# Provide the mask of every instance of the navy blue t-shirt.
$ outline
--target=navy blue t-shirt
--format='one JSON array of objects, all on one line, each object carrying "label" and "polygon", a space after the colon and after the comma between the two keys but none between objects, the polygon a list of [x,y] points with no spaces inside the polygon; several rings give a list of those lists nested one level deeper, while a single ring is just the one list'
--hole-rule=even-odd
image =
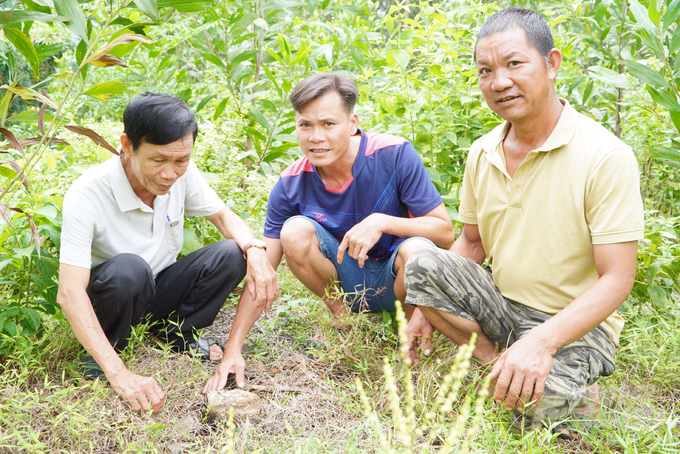
[{"label": "navy blue t-shirt", "polygon": [[[326,188],[315,168],[306,157],[302,157],[285,170],[270,194],[263,235],[272,238],[280,238],[280,231],[285,221],[294,215],[303,215],[316,221],[328,230],[340,242],[347,231],[373,213],[381,213],[392,216],[407,217],[421,217],[442,203],[442,199],[432,182],[419,156],[411,143],[401,138],[385,134],[371,134],[361,131],[361,140],[358,152],[352,168],[352,178],[340,189]],[[389,258],[403,239],[390,234],[384,234],[368,254],[370,258],[380,260]]]}]

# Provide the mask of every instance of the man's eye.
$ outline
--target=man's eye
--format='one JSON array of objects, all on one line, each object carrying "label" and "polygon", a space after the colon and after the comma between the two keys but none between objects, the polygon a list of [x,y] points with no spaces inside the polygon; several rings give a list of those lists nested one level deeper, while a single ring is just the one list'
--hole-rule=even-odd
[{"label": "man's eye", "polygon": [[520,62],[516,61],[511,61],[509,64],[509,66],[516,66],[520,64]]},{"label": "man's eye", "polygon": [[328,126],[332,126],[335,124],[331,122],[325,122],[325,125]]},{"label": "man's eye", "polygon": [[488,68],[482,68],[480,69],[479,70],[479,74],[486,74],[490,73],[490,69]]}]

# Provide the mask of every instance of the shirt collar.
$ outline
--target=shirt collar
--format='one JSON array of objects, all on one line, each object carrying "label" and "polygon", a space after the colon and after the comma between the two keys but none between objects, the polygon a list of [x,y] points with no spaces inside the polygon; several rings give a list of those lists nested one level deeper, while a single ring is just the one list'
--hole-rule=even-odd
[{"label": "shirt collar", "polygon": [[[566,99],[559,98],[564,107],[559,120],[546,142],[535,151],[544,152],[556,149],[569,143],[575,131],[577,123],[577,114]],[[493,130],[486,136],[482,138],[481,147],[486,154],[491,154],[496,153],[499,148],[498,145],[502,142],[506,135],[509,124],[508,122],[504,122]]]},{"label": "shirt collar", "polygon": [[114,196],[121,212],[126,212],[141,208],[143,211],[145,207],[149,210],[151,209],[143,204],[139,198],[134,192],[126,175],[121,162],[120,157],[114,157],[110,159],[115,160],[113,164],[113,169],[109,174],[109,179]]}]

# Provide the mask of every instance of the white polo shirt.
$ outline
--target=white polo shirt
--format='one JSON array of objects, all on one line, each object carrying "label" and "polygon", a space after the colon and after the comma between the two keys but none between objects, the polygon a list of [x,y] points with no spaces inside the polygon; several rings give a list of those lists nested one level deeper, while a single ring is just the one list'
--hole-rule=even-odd
[{"label": "white polo shirt", "polygon": [[140,256],[151,266],[154,276],[174,262],[182,247],[184,215],[193,216],[211,216],[226,206],[200,174],[195,164],[191,161],[184,175],[177,180],[167,194],[155,197],[153,209],[141,201],[134,192],[126,176],[119,157],[115,156],[107,161],[88,170],[78,178],[66,193],[63,204],[63,222],[61,238],[60,263],[91,269],[121,253],[132,253]]}]

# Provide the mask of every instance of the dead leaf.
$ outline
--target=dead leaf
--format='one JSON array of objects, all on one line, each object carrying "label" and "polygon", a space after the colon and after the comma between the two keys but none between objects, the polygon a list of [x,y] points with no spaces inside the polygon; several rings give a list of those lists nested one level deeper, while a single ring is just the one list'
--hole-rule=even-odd
[{"label": "dead leaf", "polygon": [[38,126],[39,130],[42,135],[45,135],[44,124],[44,118],[46,113],[47,107],[48,107],[46,103],[43,103],[39,112],[38,117]]},{"label": "dead leaf", "polygon": [[[28,147],[40,143],[42,137],[36,137],[34,138],[22,139],[18,141],[24,147]],[[71,145],[65,140],[60,138],[53,137],[45,142],[63,144],[69,146]],[[12,145],[6,144],[1,148],[10,148]]]},{"label": "dead leaf", "polygon": [[8,90],[26,100],[36,99],[37,100],[47,104],[51,107],[56,110],[57,106],[47,97],[43,94],[39,93],[32,89],[27,87],[2,85],[0,88]]},{"label": "dead leaf", "polygon": [[270,370],[268,371],[275,375],[281,372],[281,371],[278,367],[274,366],[275,367],[271,367],[267,370]]},{"label": "dead leaf", "polygon": [[71,131],[78,134],[86,136],[92,140],[96,144],[106,149],[115,155],[119,155],[115,148],[111,145],[100,135],[91,129],[80,126],[74,125],[66,125],[65,127]]},{"label": "dead leaf", "polygon": [[25,156],[25,153],[20,143],[12,132],[5,128],[0,127],[0,133],[2,133],[7,139],[10,142],[11,146],[18,150],[22,155],[23,156]]},{"label": "dead leaf", "polygon": [[8,163],[15,171],[19,177],[19,178],[26,189],[29,189],[29,186],[27,178],[20,166],[14,161],[12,160],[8,160],[10,161],[5,161],[2,163]]},{"label": "dead leaf", "polygon": [[30,215],[21,209],[15,207],[11,207],[10,210],[24,214],[28,218],[34,242],[36,246],[38,257],[41,258],[40,244],[40,240],[36,225],[35,224],[31,215]]},{"label": "dead leaf", "polygon": [[105,54],[110,50],[119,45],[128,44],[134,41],[137,41],[148,44],[151,44],[153,41],[146,37],[142,35],[126,33],[121,35],[93,53],[92,56],[85,62],[90,63],[96,60],[99,60],[100,57]]},{"label": "dead leaf", "polygon": [[11,226],[12,225],[9,218],[8,213],[9,210],[8,205],[4,204],[0,204],[0,214],[7,224]]},{"label": "dead leaf", "polygon": [[114,56],[110,54],[104,54],[97,58],[90,61],[90,63],[99,67],[105,67],[117,65],[117,66],[126,67],[128,66],[118,57]]}]

